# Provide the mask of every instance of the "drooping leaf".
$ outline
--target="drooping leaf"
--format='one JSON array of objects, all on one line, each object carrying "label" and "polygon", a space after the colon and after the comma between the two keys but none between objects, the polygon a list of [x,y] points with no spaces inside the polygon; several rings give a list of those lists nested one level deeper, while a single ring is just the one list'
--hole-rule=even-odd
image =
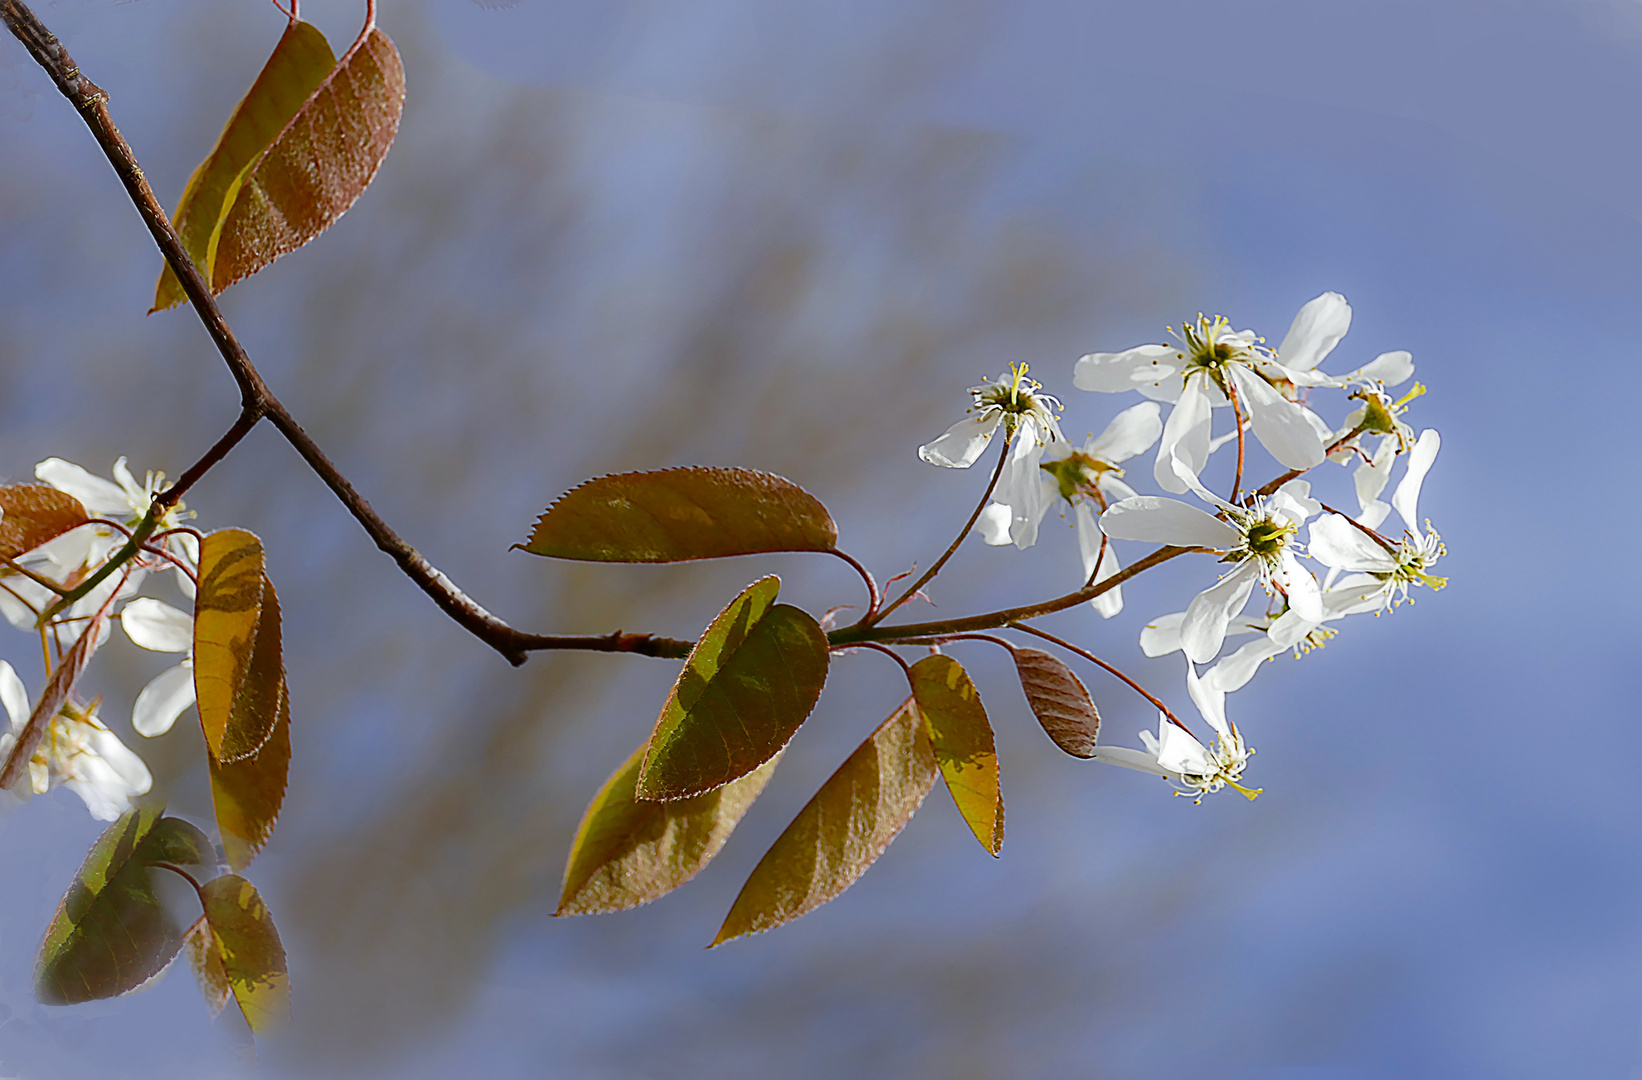
[{"label": "drooping leaf", "polygon": [[950,656],[933,655],[916,662],[910,671],[914,697],[923,716],[936,759],[957,808],[984,848],[996,857],[1003,841],[1003,810],[994,735],[975,686],[961,665]]},{"label": "drooping leaf", "polygon": [[692,650],[663,707],[647,747],[636,789],[638,799],[680,799],[699,795],[746,775],[778,753],[812,710],[824,683],[829,663],[826,635],[812,617],[794,606],[774,604],[781,583],[773,574],[752,584],[716,616]]},{"label": "drooping leaf", "polygon": [[320,235],[352,205],[371,182],[396,136],[406,88],[400,56],[388,37],[374,28],[358,48],[319,85],[243,180],[213,244],[211,286],[216,294]]},{"label": "drooping leaf", "polygon": [[223,977],[254,1035],[265,1035],[289,1017],[289,985],[285,951],[265,903],[249,880],[228,873],[206,883],[199,892],[204,914]]},{"label": "drooping leaf", "polygon": [[185,942],[191,967],[194,972],[209,1013],[214,1018],[219,1015],[233,994],[213,935],[203,917],[188,934]]},{"label": "drooping leaf", "polygon": [[241,872],[261,850],[271,835],[280,810],[286,786],[290,755],[290,719],[288,693],[282,678],[279,687],[278,719],[268,739],[254,755],[232,762],[220,762],[208,756],[214,808],[227,861],[233,872]]},{"label": "drooping leaf", "polygon": [[717,854],[748,808],[764,788],[779,759],[779,754],[740,779],[695,797],[662,802],[636,799],[635,791],[646,745],[640,746],[604,784],[583,815],[568,861],[557,915],[591,914],[622,910],[650,902],[688,881]]},{"label": "drooping leaf", "polygon": [[[307,22],[291,21],[261,72],[232,113],[212,150],[191,176],[173,219],[178,235],[208,284],[213,280],[213,254],[220,227],[234,204],[246,175],[334,68],[337,60],[322,32]],[[167,264],[160,276],[151,313],[172,307],[187,299],[179,281]]]},{"label": "drooping leaf", "polygon": [[85,523],[90,518],[84,506],[75,497],[47,485],[27,485],[0,486],[0,557],[13,559]]},{"label": "drooping leaf", "polygon": [[194,675],[200,720],[211,754],[217,761],[233,762],[256,752],[269,736],[276,721],[283,672],[280,611],[274,590],[264,571],[262,543],[246,530],[228,529],[210,534],[202,541],[194,629]]},{"label": "drooping leaf", "polygon": [[1037,649],[1017,648],[1012,650],[1022,687],[1030,707],[1045,731],[1058,747],[1070,755],[1081,758],[1092,758],[1099,730],[1100,718],[1088,691],[1066,665],[1055,656]]},{"label": "drooping leaf", "polygon": [[694,467],[611,475],[589,480],[561,496],[539,519],[523,550],[540,555],[585,561],[659,563],[783,551],[826,551],[836,546],[837,528],[824,506],[802,488],[776,475],[748,469]]},{"label": "drooping leaf", "polygon": [[906,824],[932,788],[938,769],[915,702],[909,698],[838,768],[771,847],[749,877],[712,944],[768,930],[799,917],[839,895],[871,866]]},{"label": "drooping leaf", "polygon": [[158,862],[202,861],[192,856],[210,852],[210,844],[195,826],[176,818],[162,818],[158,806],[129,810],[98,839],[59,905],[41,946],[35,970],[36,996],[44,1004],[69,1004],[110,997],[134,988],[161,970],[176,954],[185,933],[165,911],[156,895],[150,869]]}]

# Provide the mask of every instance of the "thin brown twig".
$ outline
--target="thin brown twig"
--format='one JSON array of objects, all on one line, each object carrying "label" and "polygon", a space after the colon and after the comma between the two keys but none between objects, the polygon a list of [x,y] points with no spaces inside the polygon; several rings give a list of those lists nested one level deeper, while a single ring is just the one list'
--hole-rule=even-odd
[{"label": "thin brown twig", "polygon": [[911,675],[911,669],[906,660],[887,646],[876,642],[864,642],[851,646],[839,646],[835,648],[865,648],[881,652],[896,661],[910,681]]},{"label": "thin brown twig", "polygon": [[874,578],[864,565],[844,551],[832,547],[829,551],[852,567],[861,576],[869,594],[869,604],[866,617],[870,618],[875,615],[882,601],[882,596]]},{"label": "thin brown twig", "polygon": [[1325,503],[1318,503],[1325,512],[1340,516],[1361,532],[1368,536],[1377,544],[1389,553],[1395,556],[1398,550],[1394,545],[1374,529],[1365,525],[1346,514]]},{"label": "thin brown twig", "polygon": [[1234,422],[1236,430],[1237,448],[1237,455],[1233,487],[1228,502],[1236,503],[1241,488],[1245,459],[1245,436],[1241,406],[1234,382],[1228,378],[1227,382],[1228,396],[1234,411]]}]

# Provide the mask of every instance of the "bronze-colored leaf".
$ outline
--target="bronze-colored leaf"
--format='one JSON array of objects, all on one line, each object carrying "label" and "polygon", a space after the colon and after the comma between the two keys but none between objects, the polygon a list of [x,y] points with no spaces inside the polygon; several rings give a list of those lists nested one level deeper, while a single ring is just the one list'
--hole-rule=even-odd
[{"label": "bronze-colored leaf", "polygon": [[558,915],[592,914],[621,910],[648,903],[688,881],[716,855],[753,801],[761,794],[779,759],[779,754],[741,778],[699,796],[669,801],[638,800],[635,791],[646,745],[639,747],[603,785],[583,815],[567,864]]},{"label": "bronze-colored leaf", "polygon": [[74,497],[48,485],[27,484],[0,487],[0,557],[14,559],[85,523],[90,518],[84,506]]},{"label": "bronze-colored leaf", "polygon": [[957,808],[984,848],[996,857],[1003,841],[1003,810],[994,735],[975,686],[961,665],[949,655],[933,655],[916,662],[910,671],[914,697],[923,716],[936,759]]},{"label": "bronze-colored leaf", "polygon": [[1058,747],[1070,755],[1081,758],[1092,758],[1101,720],[1092,699],[1083,684],[1061,660],[1051,654],[1031,648],[1017,648],[1012,650],[1021,684],[1030,707],[1045,731]]},{"label": "bronze-colored leaf", "polygon": [[128,811],[98,838],[60,904],[42,943],[35,970],[36,995],[43,1004],[70,1004],[109,997],[131,990],[159,972],[173,958],[182,944],[184,932],[162,908],[150,874],[153,865],[210,849],[199,829],[177,818],[161,818],[162,808],[146,807]]},{"label": "bronze-colored leaf", "polygon": [[212,261],[211,288],[218,293],[320,235],[354,203],[374,178],[396,135],[404,99],[404,75],[398,51],[384,33],[374,28],[359,47],[322,82],[247,174],[221,226]]},{"label": "bronze-colored leaf", "polygon": [[907,823],[932,788],[938,769],[915,703],[909,698],[839,767],[769,849],[740,892],[712,945],[780,926],[835,898],[868,869]]},{"label": "bronze-colored leaf", "polygon": [[[181,239],[207,283],[213,281],[213,263],[222,224],[235,203],[247,174],[336,66],[336,58],[322,32],[307,22],[291,21],[261,72],[232,113],[212,150],[191,176],[172,220]],[[173,307],[187,299],[178,279],[167,264],[160,276],[151,313]]]},{"label": "bronze-colored leaf", "polygon": [[227,529],[207,535],[201,545],[199,583],[195,605],[194,674],[199,715],[209,749],[216,760],[230,763],[255,753],[268,738],[277,719],[283,667],[280,612],[274,588],[264,572],[262,543],[247,530]]},{"label": "bronze-colored leaf", "polygon": [[285,951],[265,903],[249,881],[229,873],[207,882],[200,890],[201,903],[224,978],[254,1035],[266,1035],[289,1018],[289,984]]},{"label": "bronze-colored leaf", "polygon": [[186,944],[190,965],[194,972],[209,1013],[214,1018],[219,1015],[233,993],[214,938],[203,917],[187,935]]},{"label": "bronze-colored leaf", "polygon": [[232,762],[221,762],[208,756],[213,802],[225,854],[230,868],[236,873],[242,871],[261,850],[271,835],[281,807],[286,787],[290,755],[290,719],[288,693],[282,678],[279,687],[278,719],[268,739],[254,755]]},{"label": "bronze-colored leaf", "polygon": [[783,551],[826,551],[836,546],[837,528],[824,506],[802,488],[776,475],[748,469],[693,467],[612,475],[589,480],[561,496],[539,519],[523,550],[540,555],[585,561],[659,563]]},{"label": "bronze-colored leaf", "polygon": [[647,747],[636,790],[640,799],[680,799],[699,795],[748,774],[780,751],[812,710],[825,681],[829,657],[827,637],[813,618],[794,606],[773,604],[781,583],[773,574],[750,585],[714,619],[692,650],[663,707]]}]

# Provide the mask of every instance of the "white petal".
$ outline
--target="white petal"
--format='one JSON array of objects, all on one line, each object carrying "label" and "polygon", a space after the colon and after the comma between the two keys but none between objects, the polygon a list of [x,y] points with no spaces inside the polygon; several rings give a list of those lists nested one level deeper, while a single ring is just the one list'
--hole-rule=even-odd
[{"label": "white petal", "polygon": [[[1114,544],[1105,543],[1103,548],[1102,537],[1090,506],[1084,502],[1078,502],[1074,511],[1076,530],[1085,580],[1097,584],[1110,578],[1121,570]],[[1121,586],[1117,586],[1094,598],[1090,604],[1105,618],[1110,618],[1121,612],[1123,604]]]},{"label": "white petal", "polygon": [[1397,443],[1393,436],[1382,436],[1371,460],[1360,463],[1354,474],[1353,478],[1360,509],[1366,511],[1371,504],[1375,503],[1388,482],[1396,455]]},{"label": "white petal", "polygon": [[142,759],[132,751],[112,732],[100,727],[91,734],[91,748],[115,773],[133,795],[145,794],[151,788],[152,778]]},{"label": "white petal", "polygon": [[1306,418],[1302,407],[1284,398],[1267,382],[1245,367],[1237,366],[1230,369],[1230,375],[1239,393],[1255,434],[1267,451],[1283,465],[1291,469],[1307,469],[1323,461],[1325,448],[1320,435]]},{"label": "white petal", "polygon": [[1294,479],[1279,488],[1268,503],[1269,507],[1297,526],[1321,512],[1322,504],[1310,496],[1311,483],[1303,479]]},{"label": "white petal", "polygon": [[1091,753],[1092,759],[1134,770],[1171,778],[1179,776],[1160,766],[1155,756],[1149,752],[1122,747],[1108,746],[1096,746]]},{"label": "white petal", "polygon": [[149,598],[138,598],[128,603],[121,612],[121,624],[133,642],[146,649],[165,652],[186,652],[192,649],[193,617],[161,601]]},{"label": "white petal", "polygon": [[1286,549],[1280,554],[1278,570],[1274,576],[1286,594],[1289,606],[1305,620],[1321,622],[1324,616],[1320,590],[1314,577],[1298,561],[1292,552]]},{"label": "white petal", "polygon": [[112,473],[115,481],[122,489],[126,497],[128,504],[133,511],[150,501],[148,494],[143,485],[137,483],[127,465],[127,458],[123,455],[113,464]]},{"label": "white petal", "polygon": [[1007,545],[1011,543],[1010,530],[1012,515],[1010,508],[994,502],[985,507],[977,521],[976,530],[980,533],[987,544],[995,546]]},{"label": "white petal", "polygon": [[40,462],[34,471],[37,478],[79,500],[92,516],[103,516],[123,520],[131,515],[132,509],[124,491],[116,484],[91,474],[81,467],[65,460],[53,457]]},{"label": "white petal", "polygon": [[0,660],[0,702],[4,707],[10,718],[12,728],[19,731],[25,726],[32,712],[30,700],[25,687],[17,673],[8,662]]},{"label": "white petal", "polygon": [[1225,715],[1225,691],[1206,683],[1197,676],[1190,663],[1187,670],[1187,684],[1188,692],[1199,711],[1219,736],[1229,740],[1230,728]]},{"label": "white petal", "polygon": [[1343,516],[1329,513],[1309,526],[1308,553],[1324,565],[1345,571],[1382,573],[1391,571],[1397,565],[1391,555]]},{"label": "white petal", "polygon": [[1102,432],[1085,446],[1084,453],[1115,464],[1124,461],[1147,450],[1158,440],[1163,428],[1160,406],[1155,402],[1148,401],[1131,407],[1119,413]]},{"label": "white petal", "polygon": [[1155,657],[1178,651],[1181,647],[1180,632],[1186,613],[1182,611],[1161,616],[1145,626],[1140,634],[1140,646],[1144,654],[1149,657]]},{"label": "white petal", "polygon": [[1122,392],[1160,384],[1177,377],[1184,363],[1178,350],[1168,345],[1155,344],[1141,346],[1119,353],[1092,353],[1079,359],[1074,369],[1073,382],[1078,389],[1099,392]]},{"label": "white petal", "polygon": [[56,597],[43,586],[20,576],[9,576],[0,585],[0,612],[16,629],[33,632],[38,612],[44,610]]},{"label": "white petal", "polygon": [[1138,493],[1124,481],[1116,477],[1111,472],[1102,472],[1097,481],[1097,485],[1109,504],[1129,498],[1136,497]]},{"label": "white petal", "polygon": [[1387,386],[1397,386],[1414,375],[1415,367],[1410,352],[1399,350],[1380,354],[1374,360],[1353,372],[1348,377],[1355,380],[1376,380]]},{"label": "white petal", "polygon": [[1195,736],[1170,722],[1165,722],[1160,725],[1158,740],[1157,764],[1163,768],[1175,773],[1190,773],[1199,775],[1216,771],[1207,750]]},{"label": "white petal", "polygon": [[993,409],[980,414],[968,417],[951,426],[942,436],[919,449],[919,457],[926,462],[949,468],[966,468],[973,464],[985,449],[1000,422],[1002,414]]},{"label": "white petal", "polygon": [[1268,637],[1263,637],[1246,644],[1229,656],[1219,661],[1203,678],[1203,682],[1224,693],[1234,692],[1248,683],[1261,664],[1284,651],[1288,647]]},{"label": "white petal", "polygon": [[168,669],[148,683],[137,697],[132,714],[132,726],[137,733],[145,737],[156,737],[170,730],[179,715],[196,702],[192,665],[185,663]]},{"label": "white petal", "polygon": [[1181,629],[1182,645],[1187,657],[1197,663],[1206,663],[1213,659],[1222,646],[1230,619],[1241,613],[1260,574],[1255,560],[1246,560],[1214,586],[1195,597],[1189,606]]},{"label": "white petal", "polygon": [[1176,456],[1194,473],[1200,473],[1207,463],[1211,430],[1211,403],[1205,388],[1205,377],[1197,373],[1186,380],[1186,384],[1162,431],[1154,471],[1155,480],[1164,490],[1178,494],[1186,492],[1187,488],[1175,473],[1171,460]]},{"label": "white petal", "polygon": [[1099,520],[1100,529],[1112,538],[1182,546],[1197,546],[1221,549],[1235,547],[1240,541],[1240,531],[1202,510],[1177,500],[1154,496],[1137,496],[1117,503],[1102,514]]},{"label": "white petal", "polygon": [[1440,448],[1440,437],[1436,429],[1425,429],[1410,454],[1404,476],[1393,495],[1391,502],[1411,534],[1415,536],[1423,535],[1418,520],[1418,502],[1423,482]]},{"label": "white petal", "polygon": [[1296,316],[1277,352],[1278,363],[1297,371],[1309,371],[1328,355],[1349,329],[1352,311],[1342,294],[1327,292],[1306,303]]},{"label": "white petal", "polygon": [[1045,448],[1023,428],[1009,450],[1009,457],[993,495],[995,502],[1009,508],[1011,515],[1009,538],[1023,551],[1035,543],[1039,524],[1057,494],[1055,482],[1039,467]]},{"label": "white petal", "polygon": [[1377,530],[1391,512],[1390,504],[1376,500],[1365,507],[1355,520],[1366,527]]}]

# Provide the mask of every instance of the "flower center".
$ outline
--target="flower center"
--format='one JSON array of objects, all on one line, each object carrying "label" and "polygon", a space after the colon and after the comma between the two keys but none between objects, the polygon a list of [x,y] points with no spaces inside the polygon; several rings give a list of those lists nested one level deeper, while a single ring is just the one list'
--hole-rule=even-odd
[{"label": "flower center", "polygon": [[1120,477],[1125,473],[1123,469],[1099,458],[1079,451],[1074,451],[1061,460],[1040,463],[1040,468],[1051,476],[1056,482],[1059,495],[1069,502],[1079,495],[1091,497],[1104,504],[1099,492],[1098,484],[1101,475],[1106,472]]},{"label": "flower center", "polygon": [[1288,536],[1296,531],[1295,525],[1287,522],[1280,522],[1270,519],[1264,519],[1250,526],[1246,532],[1244,545],[1249,553],[1268,561],[1277,557],[1287,542]]}]

